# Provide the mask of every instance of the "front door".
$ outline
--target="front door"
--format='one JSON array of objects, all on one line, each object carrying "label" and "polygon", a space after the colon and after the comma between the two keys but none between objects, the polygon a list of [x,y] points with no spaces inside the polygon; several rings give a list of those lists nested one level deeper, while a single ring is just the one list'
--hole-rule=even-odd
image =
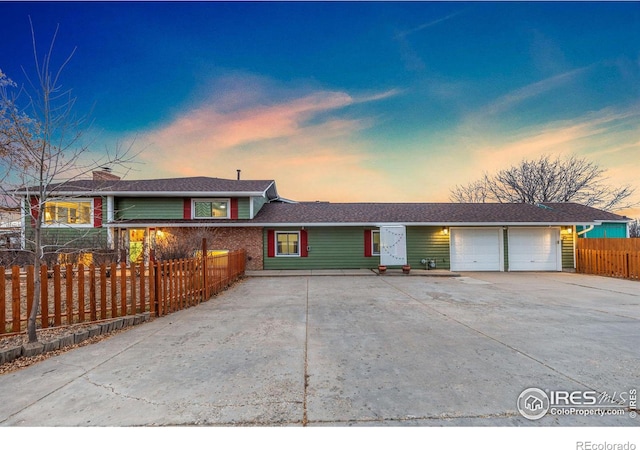
[{"label": "front door", "polygon": [[392,266],[407,265],[406,239],[406,230],[405,226],[380,226],[380,265]]},{"label": "front door", "polygon": [[145,233],[145,229],[129,229],[129,256],[130,262],[134,263],[138,263],[144,260],[144,255]]}]

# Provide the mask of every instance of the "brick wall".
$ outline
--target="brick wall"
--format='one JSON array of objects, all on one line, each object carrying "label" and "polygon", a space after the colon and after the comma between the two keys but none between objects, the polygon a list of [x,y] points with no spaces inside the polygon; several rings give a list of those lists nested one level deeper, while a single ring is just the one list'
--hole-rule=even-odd
[{"label": "brick wall", "polygon": [[195,242],[201,242],[202,237],[207,239],[207,245],[210,250],[231,250],[229,251],[244,249],[247,255],[247,270],[263,270],[263,232],[262,228],[256,227],[224,227],[226,228],[183,229],[178,228],[169,230],[173,234],[187,236]]}]

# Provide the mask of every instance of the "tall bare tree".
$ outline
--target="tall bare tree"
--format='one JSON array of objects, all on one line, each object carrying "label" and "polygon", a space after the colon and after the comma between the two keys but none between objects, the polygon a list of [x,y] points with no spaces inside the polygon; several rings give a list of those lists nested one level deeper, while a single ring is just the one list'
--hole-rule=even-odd
[{"label": "tall bare tree", "polygon": [[[106,155],[100,159],[92,158],[89,146],[82,138],[88,124],[85,116],[75,116],[76,99],[70,89],[63,88],[61,80],[63,73],[74,53],[75,48],[59,66],[52,65],[52,56],[58,32],[57,28],[44,55],[40,57],[33,26],[30,20],[35,71],[32,77],[23,67],[26,83],[19,86],[0,71],[0,165],[2,169],[2,189],[10,194],[20,191],[28,200],[24,207],[25,219],[32,222],[26,250],[32,252],[34,269],[37,275],[47,255],[47,243],[43,235],[43,213],[46,202],[62,199],[59,194],[68,184],[97,168],[106,165],[120,165],[130,160],[126,150],[123,154]],[[40,278],[36,277],[32,307],[27,326],[29,342],[37,342],[36,321],[39,312]]]},{"label": "tall bare tree", "polygon": [[610,211],[633,206],[628,200],[636,189],[628,185],[616,187],[606,184],[605,170],[587,159],[573,156],[563,159],[545,155],[536,160],[523,160],[519,164],[500,171],[492,175],[486,174],[480,179],[463,186],[458,185],[450,191],[450,199],[455,202],[466,203],[482,203],[486,202],[517,203],[573,202]]},{"label": "tall bare tree", "polygon": [[638,219],[637,219],[629,223],[629,237],[634,238],[640,238],[640,220]]}]

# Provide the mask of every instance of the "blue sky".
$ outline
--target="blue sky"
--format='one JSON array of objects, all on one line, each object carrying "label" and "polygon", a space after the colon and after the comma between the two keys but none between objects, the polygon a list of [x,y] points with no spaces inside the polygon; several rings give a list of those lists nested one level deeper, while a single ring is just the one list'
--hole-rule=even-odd
[{"label": "blue sky", "polygon": [[22,82],[21,65],[28,71],[33,68],[28,15],[33,21],[39,43],[46,47],[57,23],[60,27],[55,53],[60,59],[78,47],[62,81],[78,95],[78,112],[92,111],[95,151],[133,140],[140,154],[129,178],[201,175],[234,178],[236,169],[243,169],[243,178],[276,179],[281,195],[300,200],[361,201],[447,201],[450,188],[540,154],[585,156],[607,169],[612,183],[640,185],[640,2],[547,2],[407,2],[312,2],[84,3],[0,2],[3,25],[0,29],[0,69],[16,81]]}]

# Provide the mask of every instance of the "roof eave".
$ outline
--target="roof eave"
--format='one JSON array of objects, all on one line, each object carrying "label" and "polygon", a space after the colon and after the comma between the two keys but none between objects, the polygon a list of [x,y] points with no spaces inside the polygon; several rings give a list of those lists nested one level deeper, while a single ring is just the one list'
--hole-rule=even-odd
[{"label": "roof eave", "polygon": [[493,227],[516,226],[530,227],[534,226],[539,227],[554,227],[571,225],[574,226],[578,225],[582,226],[597,225],[597,221],[573,221],[551,222],[372,222],[257,222],[247,219],[246,221],[240,222],[203,222],[197,221],[174,223],[168,221],[162,222],[158,221],[140,222],[115,222],[103,224],[105,227],[114,228],[125,228],[146,227],[150,228],[165,227],[185,228],[192,227],[336,227],[340,226],[345,227],[364,227],[401,226],[466,227]]}]

